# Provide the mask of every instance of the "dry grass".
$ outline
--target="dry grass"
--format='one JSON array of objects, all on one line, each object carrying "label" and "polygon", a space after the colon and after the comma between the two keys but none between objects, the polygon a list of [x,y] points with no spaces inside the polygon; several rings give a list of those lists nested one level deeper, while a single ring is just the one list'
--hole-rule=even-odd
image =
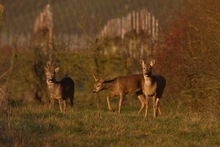
[{"label": "dry grass", "polygon": [[8,100],[6,90],[7,89],[3,86],[4,87],[0,87],[0,116],[7,115],[8,113]]},{"label": "dry grass", "polygon": [[187,116],[183,113],[173,113],[171,109],[165,112],[167,114],[154,120],[151,113],[147,120],[143,118],[143,115],[138,115],[136,110],[129,110],[125,106],[123,113],[119,114],[102,110],[100,112],[94,108],[79,109],[74,114],[69,111],[65,114],[61,113],[58,111],[49,111],[39,106],[33,106],[12,107],[12,113],[8,119],[0,119],[1,126],[0,127],[0,145],[13,146],[220,146],[220,123],[219,122],[220,116],[212,114],[208,115],[196,113]]}]

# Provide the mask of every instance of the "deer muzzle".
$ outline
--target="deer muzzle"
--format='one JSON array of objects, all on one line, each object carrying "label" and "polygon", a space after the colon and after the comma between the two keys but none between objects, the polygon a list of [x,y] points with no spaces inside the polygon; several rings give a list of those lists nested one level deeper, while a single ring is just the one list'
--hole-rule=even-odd
[{"label": "deer muzzle", "polygon": [[48,83],[52,83],[54,81],[52,79],[48,79],[47,81]]}]

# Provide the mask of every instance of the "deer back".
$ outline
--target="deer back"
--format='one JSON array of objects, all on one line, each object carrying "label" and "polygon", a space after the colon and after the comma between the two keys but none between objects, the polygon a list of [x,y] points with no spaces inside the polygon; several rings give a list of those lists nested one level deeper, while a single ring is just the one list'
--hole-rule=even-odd
[{"label": "deer back", "polygon": [[144,80],[142,74],[136,74],[138,75],[134,75],[120,76],[113,79],[112,80],[100,79],[95,78],[96,81],[94,85],[94,89],[93,92],[95,93],[105,89],[109,90],[117,95],[120,93],[128,93],[133,92],[142,91],[142,87]]},{"label": "deer back", "polygon": [[73,95],[74,91],[74,82],[70,77],[66,77],[62,79],[59,83],[60,83],[60,87],[63,100],[64,99],[66,99],[72,95]]},{"label": "deer back", "polygon": [[127,93],[141,91],[143,85],[144,79],[142,75],[143,74],[136,74],[138,75],[133,75],[121,76],[117,78],[117,83],[118,83],[116,87],[121,90],[126,92]]},{"label": "deer back", "polygon": [[156,96],[157,98],[161,98],[165,87],[166,85],[166,81],[164,77],[160,75],[152,75],[152,79],[154,83],[155,81],[157,83],[156,92]]}]

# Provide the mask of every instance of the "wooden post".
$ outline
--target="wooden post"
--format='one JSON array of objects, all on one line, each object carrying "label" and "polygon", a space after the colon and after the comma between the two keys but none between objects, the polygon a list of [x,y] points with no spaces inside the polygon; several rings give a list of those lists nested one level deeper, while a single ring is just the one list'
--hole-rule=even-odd
[{"label": "wooden post", "polygon": [[103,28],[98,35],[100,37],[108,37],[112,38],[119,37],[122,39],[124,39],[125,34],[131,31],[134,31],[134,33],[138,34],[142,31],[148,36],[147,39],[147,41],[150,49],[151,40],[157,40],[158,38],[159,29],[158,28],[158,21],[155,16],[150,13],[147,9],[144,9],[140,11],[133,11],[127,15],[126,16],[109,20]]},{"label": "wooden post", "polygon": [[146,9],[142,10],[142,30],[145,34],[146,30]]},{"label": "wooden post", "polygon": [[123,35],[123,17],[121,17],[120,20],[120,38],[123,39],[124,38]]},{"label": "wooden post", "polygon": [[139,34],[139,20],[140,22],[139,12],[136,12],[136,33]]},{"label": "wooden post", "polygon": [[151,36],[151,15],[149,11],[148,14],[148,35]]},{"label": "wooden post", "polygon": [[149,30],[148,23],[149,23],[148,18],[148,11],[146,11],[145,16],[145,33],[148,34],[148,28]]},{"label": "wooden post", "polygon": [[126,17],[125,19],[127,20],[124,22],[126,25],[126,30],[124,31],[129,32],[132,30],[131,27],[131,13],[129,13]]},{"label": "wooden post", "polygon": [[132,11],[131,15],[132,25],[132,31],[136,30],[135,29],[135,11]]},{"label": "wooden post", "polygon": [[152,36],[151,36],[154,41],[155,37],[155,18],[153,14],[152,19],[152,23],[151,21],[152,25],[151,24],[152,27]]},{"label": "wooden post", "polygon": [[156,32],[155,36],[156,38],[154,39],[158,40],[159,38],[158,39],[159,35],[158,37],[159,33],[159,22],[157,18],[156,23],[156,31],[154,32]]}]

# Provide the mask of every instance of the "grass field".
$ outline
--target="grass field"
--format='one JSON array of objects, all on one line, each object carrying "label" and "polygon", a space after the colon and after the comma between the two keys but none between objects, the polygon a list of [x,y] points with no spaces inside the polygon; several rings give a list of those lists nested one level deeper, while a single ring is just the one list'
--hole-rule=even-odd
[{"label": "grass field", "polygon": [[122,114],[118,114],[115,112],[110,112],[104,107],[102,105],[99,111],[96,107],[86,108],[79,108],[73,113],[68,110],[65,114],[58,112],[58,107],[54,110],[49,110],[43,106],[35,105],[29,105],[25,106],[14,106],[10,108],[10,113],[8,117],[0,118],[0,146],[220,146],[220,116],[212,114],[189,113],[179,112],[172,108],[164,106],[163,108],[164,114],[156,119],[153,118],[151,107],[148,118],[143,118],[142,114],[137,114],[139,107],[132,107],[128,105],[123,105],[123,109]]}]

